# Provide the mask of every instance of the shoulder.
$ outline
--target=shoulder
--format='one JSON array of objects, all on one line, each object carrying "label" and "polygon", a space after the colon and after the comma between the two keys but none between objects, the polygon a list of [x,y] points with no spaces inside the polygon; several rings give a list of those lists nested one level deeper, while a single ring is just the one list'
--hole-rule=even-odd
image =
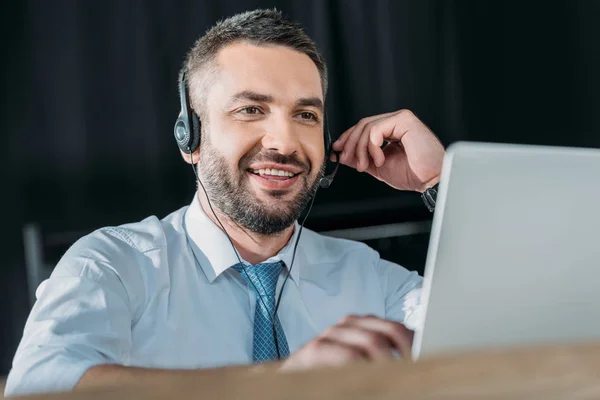
[{"label": "shoulder", "polygon": [[65,253],[56,267],[53,276],[62,275],[77,276],[97,281],[101,279],[109,271],[119,276],[124,274],[129,275],[136,272],[136,266],[140,266],[151,260],[146,254],[164,249],[167,245],[168,235],[181,230],[183,216],[187,207],[182,207],[161,220],[154,215],[137,222],[114,226],[107,226],[96,230],[80,238]]},{"label": "shoulder", "polygon": [[306,230],[306,238],[302,232],[302,239],[303,249],[309,264],[315,265],[319,264],[319,268],[326,268],[340,270],[348,269],[351,266],[354,271],[360,270],[367,274],[372,273],[378,276],[381,281],[386,285],[388,280],[399,283],[409,280],[419,280],[420,278],[416,272],[410,271],[404,267],[396,263],[381,258],[379,252],[364,243],[352,240],[337,238],[319,234],[310,230]]},{"label": "shoulder", "polygon": [[181,231],[183,217],[186,207],[172,213],[161,220],[154,215],[141,221],[117,226],[109,226],[101,228],[79,239],[68,249],[54,269],[50,277],[39,286],[36,292],[38,299],[52,295],[47,290],[65,282],[76,282],[83,287],[96,286],[107,295],[116,295],[129,302],[136,315],[140,314],[148,297],[149,284],[157,279],[157,274],[165,273],[168,267],[165,255],[168,238]]},{"label": "shoulder", "polygon": [[309,262],[338,264],[346,260],[351,259],[363,262],[367,261],[370,264],[374,265],[378,263],[380,258],[379,253],[369,246],[361,242],[323,235],[308,229],[304,229],[301,240],[302,244]]}]

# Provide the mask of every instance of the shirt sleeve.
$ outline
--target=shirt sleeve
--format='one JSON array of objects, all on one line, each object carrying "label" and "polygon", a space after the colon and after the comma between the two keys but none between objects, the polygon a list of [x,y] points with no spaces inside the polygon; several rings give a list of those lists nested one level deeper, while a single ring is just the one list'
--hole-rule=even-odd
[{"label": "shirt sleeve", "polygon": [[90,367],[100,364],[122,364],[128,357],[131,345],[132,310],[128,294],[114,265],[127,262],[125,254],[131,254],[131,248],[125,244],[111,239],[109,234],[99,238],[84,238],[74,245],[59,262],[49,279],[43,282],[36,292],[37,300],[28,319],[7,380],[5,395],[10,396],[71,390]]},{"label": "shirt sleeve", "polygon": [[421,309],[420,294],[421,296],[422,278],[416,271],[410,271],[399,265],[386,260],[380,259],[378,263],[378,270],[381,276],[385,297],[385,318],[403,323],[408,329],[415,330],[420,323]]}]

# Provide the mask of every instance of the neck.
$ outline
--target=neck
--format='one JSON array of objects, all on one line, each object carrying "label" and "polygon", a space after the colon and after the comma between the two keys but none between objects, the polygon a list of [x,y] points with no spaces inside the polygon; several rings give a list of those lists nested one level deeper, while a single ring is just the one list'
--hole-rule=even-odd
[{"label": "neck", "polygon": [[216,207],[212,207],[218,218],[217,221],[204,193],[198,192],[198,196],[201,206],[205,213],[221,230],[225,229],[226,233],[230,238],[242,259],[254,265],[264,261],[278,254],[281,250],[289,241],[294,231],[294,224],[283,231],[276,234],[266,235],[250,231],[237,224],[226,215],[220,212]]}]

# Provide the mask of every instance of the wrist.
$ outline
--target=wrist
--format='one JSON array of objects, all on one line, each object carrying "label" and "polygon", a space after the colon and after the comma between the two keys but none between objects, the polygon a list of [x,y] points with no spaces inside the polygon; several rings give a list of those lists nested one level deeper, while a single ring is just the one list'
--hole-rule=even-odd
[{"label": "wrist", "polygon": [[425,183],[423,185],[419,192],[423,194],[424,193],[429,189],[431,189],[437,186],[438,185],[440,180],[440,176],[439,175],[437,176]]}]

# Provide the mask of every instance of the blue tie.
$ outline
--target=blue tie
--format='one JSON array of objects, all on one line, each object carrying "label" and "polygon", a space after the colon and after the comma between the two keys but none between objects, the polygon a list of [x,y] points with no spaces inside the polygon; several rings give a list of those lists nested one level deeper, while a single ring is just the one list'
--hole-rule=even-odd
[{"label": "blue tie", "polygon": [[239,272],[256,296],[256,303],[254,320],[253,339],[253,361],[257,363],[277,360],[277,349],[273,335],[272,318],[274,318],[276,332],[280,355],[282,359],[287,357],[289,353],[288,343],[279,319],[275,314],[276,300],[276,287],[279,275],[284,263],[280,261],[275,263],[263,263],[251,266],[243,266],[238,263],[232,267]]}]

